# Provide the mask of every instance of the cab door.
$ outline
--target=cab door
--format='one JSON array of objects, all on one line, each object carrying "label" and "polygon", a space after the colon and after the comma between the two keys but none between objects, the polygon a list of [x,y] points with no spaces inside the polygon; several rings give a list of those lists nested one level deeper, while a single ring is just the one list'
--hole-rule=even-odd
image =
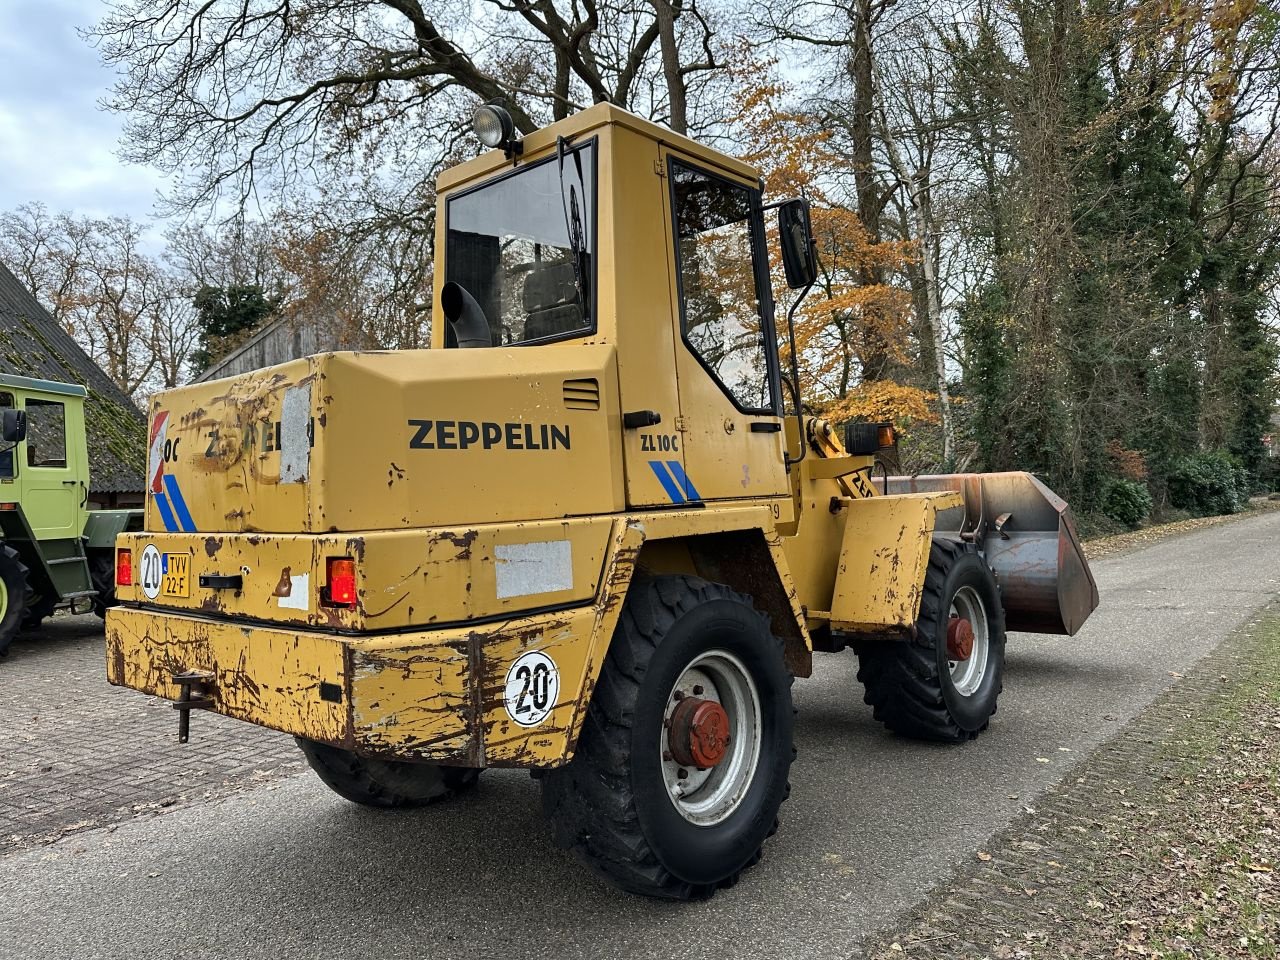
[{"label": "cab door", "polygon": [[37,540],[77,538],[83,533],[81,516],[87,493],[85,482],[87,472],[76,456],[83,448],[69,441],[71,429],[79,425],[80,407],[71,408],[62,399],[27,397],[24,404],[27,416],[27,437],[18,449],[24,512]]},{"label": "cab door", "polygon": [[606,189],[611,219],[610,244],[598,274],[601,301],[615,303],[618,369],[627,503],[630,507],[682,506],[701,498],[687,477],[676,371],[676,343],[668,249],[669,233],[665,213],[666,177],[659,146],[652,140],[619,125],[612,127],[601,169],[602,200]]},{"label": "cab door", "polygon": [[675,360],[681,415],[679,442],[692,499],[703,500],[785,497],[788,493],[784,460],[779,369],[759,185],[665,150],[662,155],[669,185],[664,197],[674,322]]}]

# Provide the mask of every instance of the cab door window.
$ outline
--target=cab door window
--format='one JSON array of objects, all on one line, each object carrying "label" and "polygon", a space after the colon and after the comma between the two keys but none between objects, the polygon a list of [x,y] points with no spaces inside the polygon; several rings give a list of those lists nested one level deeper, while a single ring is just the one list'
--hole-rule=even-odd
[{"label": "cab door window", "polygon": [[773,413],[777,406],[767,345],[774,338],[764,330],[767,313],[762,302],[755,253],[760,247],[761,234],[755,198],[751,189],[672,159],[670,170],[683,338],[705,368],[742,412]]},{"label": "cab door window", "polygon": [[65,419],[65,407],[61,402],[33,399],[26,401],[27,425],[27,466],[34,468],[66,468],[67,462]]},{"label": "cab door window", "polygon": [[[16,475],[15,462],[17,444],[0,442],[0,479],[13,479]],[[12,394],[8,392],[0,392],[0,410],[14,408],[14,399]]]}]

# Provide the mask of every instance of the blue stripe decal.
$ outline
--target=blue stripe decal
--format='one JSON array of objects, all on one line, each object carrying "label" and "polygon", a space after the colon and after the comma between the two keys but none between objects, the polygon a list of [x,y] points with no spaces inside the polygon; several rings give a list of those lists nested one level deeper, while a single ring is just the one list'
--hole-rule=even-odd
[{"label": "blue stripe decal", "polygon": [[179,528],[169,505],[168,500],[164,494],[158,492],[153,494],[153,498],[160,513],[161,519],[167,532],[178,532]]},{"label": "blue stripe decal", "polygon": [[668,472],[662,461],[653,460],[648,463],[669,497],[673,503],[680,504],[685,502],[684,498],[676,481]]},{"label": "blue stripe decal", "polygon": [[165,486],[183,532],[194,533],[197,529],[191,516],[174,475],[166,473],[163,478]]},{"label": "blue stripe decal", "polygon": [[692,501],[698,501],[702,499],[684,470],[682,464],[678,461],[668,461],[667,463],[673,476],[683,490],[685,498]]}]

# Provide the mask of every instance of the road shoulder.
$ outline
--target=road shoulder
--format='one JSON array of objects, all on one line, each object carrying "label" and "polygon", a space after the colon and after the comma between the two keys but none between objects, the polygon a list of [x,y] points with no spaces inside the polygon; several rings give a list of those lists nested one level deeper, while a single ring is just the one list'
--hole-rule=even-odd
[{"label": "road shoulder", "polygon": [[874,958],[1021,958],[1125,956],[1275,958],[1280,952],[1280,827],[1280,605],[1257,614],[1075,770],[994,838],[907,919],[877,940],[868,951]]}]

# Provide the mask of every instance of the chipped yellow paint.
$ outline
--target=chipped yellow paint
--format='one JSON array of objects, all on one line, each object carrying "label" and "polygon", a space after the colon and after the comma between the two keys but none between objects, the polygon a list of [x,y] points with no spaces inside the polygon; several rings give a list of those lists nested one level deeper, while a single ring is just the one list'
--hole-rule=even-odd
[{"label": "chipped yellow paint", "polygon": [[[366,631],[423,627],[519,613],[534,607],[585,602],[595,595],[613,519],[606,516],[523,523],[508,523],[420,530],[376,531],[354,535],[195,534],[144,532],[121,535],[116,547],[131,549],[136,559],[149,544],[162,553],[188,553],[191,567],[189,597],[144,597],[138,570],[133,586],[119,588],[118,599],[180,610],[306,626]],[[496,585],[504,561],[500,547],[557,541],[569,543],[572,584],[567,588],[500,596]],[[353,608],[325,606],[320,603],[320,588],[325,584],[327,558],[348,557],[356,559],[357,605]],[[201,574],[240,575],[242,586],[239,591],[200,586]]]},{"label": "chipped yellow paint", "polygon": [[956,492],[878,496],[864,500],[848,509],[830,613],[832,627],[843,630],[869,632],[911,627],[917,617],[937,512],[963,505],[963,498]]},{"label": "chipped yellow paint", "polygon": [[[750,189],[758,188],[758,170],[603,103],[526,137],[521,165],[553,159],[559,138],[594,145],[597,194],[590,230],[594,329],[576,338],[515,348],[445,349],[446,216],[438,216],[432,350],[327,353],[234,378],[167,391],[153,399],[146,533],[122,535],[118,547],[132,550],[135,582],[145,547],[190,557],[190,596],[148,598],[137,585],[121,587],[107,622],[110,681],[173,699],[176,670],[212,671],[215,711],[371,754],[467,765],[553,767],[570,760],[635,570],[709,576],[752,598],[784,641],[787,667],[800,677],[812,670],[810,625],[875,635],[914,621],[935,524],[959,522],[961,497],[953,493],[884,497],[871,478],[874,458],[848,456],[830,423],[740,411],[692,353],[682,329],[667,161],[675,157]],[[557,664],[559,693],[544,720],[528,728],[514,722],[504,703],[508,675],[519,656],[543,653]],[[500,151],[492,151],[442,174],[437,188],[442,212],[452,195],[512,169]],[[353,558],[358,602],[350,609],[319,604],[327,557]],[[208,574],[240,577],[240,589],[199,586]],[[650,427],[626,428],[623,412],[636,414]],[[783,449],[804,460],[786,467]]]},{"label": "chipped yellow paint", "polygon": [[176,701],[182,691],[173,681],[174,674],[191,670],[213,673],[211,693],[215,712],[294,734],[335,742],[344,740],[347,721],[345,705],[321,699],[320,683],[344,684],[344,644],[335,636],[262,629],[226,622],[116,607],[107,611],[105,630],[108,680],[112,683]]},{"label": "chipped yellow paint", "polygon": [[[183,614],[121,606],[107,612],[108,679],[113,683],[175,700],[181,691],[172,676],[189,670],[213,673],[214,711],[276,729],[372,753],[477,766],[554,766],[570,759],[644,536],[637,524],[620,518],[607,522],[607,561],[596,572],[603,582],[592,604],[479,625],[407,633],[355,636],[239,624]],[[521,727],[512,720],[503,699],[511,663],[530,650],[542,651],[554,660],[559,673],[559,694],[550,715],[535,727]],[[321,681],[343,691],[341,705],[320,698]]]}]

